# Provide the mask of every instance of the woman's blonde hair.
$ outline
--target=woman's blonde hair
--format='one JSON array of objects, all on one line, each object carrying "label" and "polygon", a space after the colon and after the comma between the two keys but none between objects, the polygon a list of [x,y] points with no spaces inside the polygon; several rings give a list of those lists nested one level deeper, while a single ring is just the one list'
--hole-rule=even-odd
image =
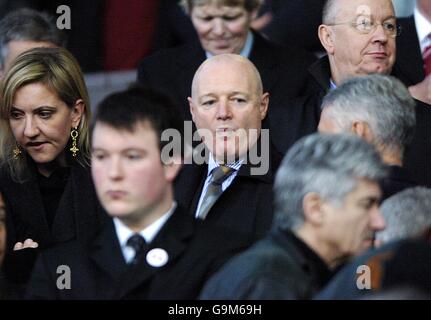
[{"label": "woman's blonde hair", "polygon": [[13,156],[13,150],[18,146],[10,127],[9,120],[15,94],[20,88],[28,84],[35,83],[41,83],[45,85],[63,101],[69,108],[73,108],[78,100],[82,100],[84,104],[84,112],[81,118],[78,130],[79,131],[78,144],[79,151],[76,160],[83,165],[88,164],[90,159],[89,126],[91,111],[89,98],[82,72],[78,63],[69,51],[63,48],[34,48],[19,55],[14,62],[12,66],[6,74],[0,87],[1,106],[0,107],[0,161],[3,166],[7,166],[10,171],[13,178],[19,181],[27,166],[26,157],[22,155],[16,159]]},{"label": "woman's blonde hair", "polygon": [[184,11],[190,16],[193,7],[197,6],[213,4],[217,6],[227,6],[231,7],[238,6],[243,6],[248,12],[252,12],[258,9],[262,4],[263,0],[181,0],[180,4]]}]

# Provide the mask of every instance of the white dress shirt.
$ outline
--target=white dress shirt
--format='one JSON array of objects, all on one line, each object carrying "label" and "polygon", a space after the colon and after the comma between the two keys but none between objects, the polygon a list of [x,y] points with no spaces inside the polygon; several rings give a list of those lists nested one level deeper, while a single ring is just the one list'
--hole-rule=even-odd
[{"label": "white dress shirt", "polygon": [[[128,240],[135,232],[130,229],[118,218],[113,218],[113,220],[117,236],[124,258],[127,263],[131,262],[135,255],[135,250],[127,245]],[[173,213],[177,207],[177,203],[174,201],[170,209],[162,216],[147,227],[138,233],[145,239],[146,243],[151,243],[163,226]]]},{"label": "white dress shirt", "polygon": [[427,18],[419,11],[417,7],[416,7],[414,11],[414,16],[415,24],[422,54],[423,54],[426,48],[431,45],[431,40],[429,36],[431,33],[431,21],[427,20]]}]

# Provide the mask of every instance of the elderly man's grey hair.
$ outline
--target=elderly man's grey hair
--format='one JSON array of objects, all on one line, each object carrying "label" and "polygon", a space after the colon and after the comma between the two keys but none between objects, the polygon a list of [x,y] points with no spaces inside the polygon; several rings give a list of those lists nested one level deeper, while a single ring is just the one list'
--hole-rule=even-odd
[{"label": "elderly man's grey hair", "polygon": [[54,18],[45,13],[40,12],[29,8],[22,8],[8,13],[0,22],[0,69],[4,68],[5,59],[8,53],[8,43],[15,40],[21,40],[42,42],[50,42],[57,46],[62,47],[66,46],[66,36],[57,27]]},{"label": "elderly man's grey hair", "polygon": [[334,122],[342,131],[349,132],[354,121],[362,121],[368,124],[374,137],[373,143],[381,150],[387,150],[398,153],[402,155],[405,148],[411,141],[413,137],[416,124],[415,103],[408,90],[398,79],[390,76],[374,74],[366,76],[352,78],[343,83],[336,89],[330,92],[324,99],[322,103],[326,115],[331,118]]},{"label": "elderly man's grey hair", "polygon": [[357,185],[359,179],[367,179],[376,182],[386,176],[387,170],[374,147],[356,136],[350,135],[328,134],[314,134],[303,138],[294,144],[284,158],[276,176],[274,191],[276,217],[274,224],[284,229],[296,230],[304,223],[303,206],[303,199],[309,193],[314,192],[320,195],[323,199],[341,207],[347,194],[354,190]]},{"label": "elderly man's grey hair", "polygon": [[376,234],[376,239],[384,243],[414,236],[419,235],[431,227],[431,189],[422,187],[416,187],[407,189],[394,195],[383,202],[380,208],[386,222],[386,228]]},{"label": "elderly man's grey hair", "polygon": [[327,24],[327,25],[335,23],[337,12],[337,7],[336,5],[338,0],[326,0],[322,11],[322,20],[323,24]]}]

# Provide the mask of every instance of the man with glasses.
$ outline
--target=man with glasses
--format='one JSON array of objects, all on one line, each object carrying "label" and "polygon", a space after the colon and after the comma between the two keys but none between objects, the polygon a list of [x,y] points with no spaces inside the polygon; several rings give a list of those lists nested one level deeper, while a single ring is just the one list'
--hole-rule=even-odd
[{"label": "man with glasses", "polygon": [[[396,57],[396,40],[401,31],[397,24],[393,5],[391,0],[351,0],[347,1],[335,0],[327,0],[323,10],[322,25],[319,26],[318,35],[327,54],[309,68],[312,89],[316,112],[320,111],[322,99],[328,91],[335,88],[348,78],[371,74],[391,74],[401,80],[407,87],[413,85],[395,63]],[[431,171],[428,165],[431,161],[431,146],[429,136],[429,130],[431,122],[431,107],[419,101],[416,101],[416,114],[417,122],[416,131],[409,149],[405,152],[405,167],[411,172],[414,179],[424,185],[431,185]]]},{"label": "man with glasses", "polygon": [[396,50],[396,37],[399,33],[396,23],[396,18],[391,0],[352,0],[348,1],[328,0],[325,5],[322,18],[323,24],[319,26],[318,33],[319,38],[328,55],[310,68],[310,72],[324,94],[331,88],[335,87],[347,78],[374,73],[391,74],[395,62]]}]

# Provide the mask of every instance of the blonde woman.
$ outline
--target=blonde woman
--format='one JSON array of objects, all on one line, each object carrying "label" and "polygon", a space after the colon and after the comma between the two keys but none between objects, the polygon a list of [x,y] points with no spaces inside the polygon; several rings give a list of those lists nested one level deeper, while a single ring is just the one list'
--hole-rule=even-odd
[{"label": "blonde woman", "polygon": [[85,240],[98,223],[99,206],[94,192],[89,169],[89,140],[88,133],[90,110],[88,94],[79,65],[74,58],[67,50],[60,48],[35,48],[18,56],[6,74],[0,90],[2,101],[0,112],[0,130],[1,191],[8,204],[7,212],[8,230],[8,251],[5,264],[11,263],[14,274],[21,278],[31,269],[35,257],[27,258],[25,262],[19,261],[20,251],[36,253],[35,248],[43,248],[75,238]]}]

